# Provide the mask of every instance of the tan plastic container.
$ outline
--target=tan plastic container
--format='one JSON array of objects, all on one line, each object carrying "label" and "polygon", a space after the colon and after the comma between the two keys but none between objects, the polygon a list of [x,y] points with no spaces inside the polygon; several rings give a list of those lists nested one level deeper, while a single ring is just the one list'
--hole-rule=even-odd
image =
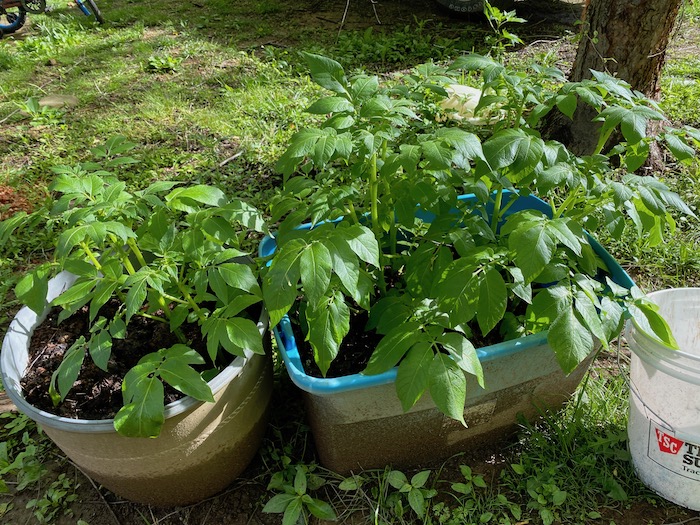
[{"label": "tan plastic container", "polygon": [[[260,355],[247,351],[245,357],[238,358],[209,383],[215,398],[216,403],[202,403],[188,396],[166,406],[166,420],[159,438],[125,438],[114,431],[113,420],[76,420],[58,416],[36,409],[23,398],[19,383],[27,366],[29,340],[34,329],[44,319],[24,307],[13,320],[3,342],[0,358],[3,384],[9,397],[21,411],[41,425],[46,433],[83,472],[120,496],[135,502],[164,506],[183,505],[199,501],[224,489],[244,470],[257,451],[265,432],[268,407],[272,392],[272,369],[269,354]],[[72,283],[71,274],[61,274],[50,282],[49,301]],[[257,323],[262,334],[267,330],[267,318]]]}]

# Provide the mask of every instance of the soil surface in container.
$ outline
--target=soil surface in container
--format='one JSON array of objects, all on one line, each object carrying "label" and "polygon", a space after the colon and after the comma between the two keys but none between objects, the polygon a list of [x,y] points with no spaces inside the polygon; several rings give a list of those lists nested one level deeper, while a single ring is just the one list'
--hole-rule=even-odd
[{"label": "soil surface in container", "polygon": [[[337,357],[331,364],[325,377],[340,377],[359,373],[365,368],[374,350],[382,337],[373,330],[366,331],[367,315],[363,313],[359,315],[352,315],[350,321],[350,331],[341,344]],[[314,377],[324,377],[314,359],[313,350],[304,335],[298,323],[292,321],[292,329],[303,366],[307,375]]]},{"label": "soil surface in container", "polygon": [[[85,358],[78,379],[64,401],[57,406],[53,404],[49,391],[52,375],[62,361],[67,350],[82,336],[88,341],[90,337],[88,307],[83,308],[59,324],[57,319],[62,309],[55,307],[50,312],[45,321],[37,327],[30,341],[29,354],[29,367],[21,382],[25,397],[29,403],[45,411],[69,418],[92,419],[109,419],[114,417],[123,404],[121,388],[124,376],[145,355],[181,342],[169,329],[167,324],[138,316],[132,318],[128,326],[128,337],[124,339],[114,339],[111,355],[106,371],[96,366],[88,354]],[[200,328],[195,324],[184,324],[183,333],[190,347],[198,351],[200,355],[207,356],[206,346],[201,337]],[[108,319],[114,318],[118,303],[110,301],[98,314]],[[165,384],[165,404],[183,397],[182,393]],[[200,371],[214,368],[210,362],[199,367]]]}]

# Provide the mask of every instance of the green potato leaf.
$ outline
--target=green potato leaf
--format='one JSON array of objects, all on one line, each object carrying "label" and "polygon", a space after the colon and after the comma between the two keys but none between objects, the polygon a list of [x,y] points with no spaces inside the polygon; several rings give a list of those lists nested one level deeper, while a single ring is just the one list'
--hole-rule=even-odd
[{"label": "green potato leaf", "polygon": [[442,353],[438,353],[434,356],[430,371],[430,379],[429,390],[431,397],[438,408],[446,415],[460,422],[466,427],[466,423],[464,419],[464,409],[466,397],[466,380],[464,373],[450,357]]},{"label": "green potato leaf", "polygon": [[595,350],[593,337],[589,330],[584,326],[576,315],[572,306],[564,309],[551,325],[548,334],[548,342],[552,348],[563,371],[567,374],[571,373],[581,362]]},{"label": "green potato leaf", "polygon": [[434,353],[430,344],[426,342],[419,342],[412,346],[398,366],[397,376],[395,384],[398,397],[402,405],[403,410],[407,412],[420,398],[429,386],[430,374],[430,366],[432,362]]}]

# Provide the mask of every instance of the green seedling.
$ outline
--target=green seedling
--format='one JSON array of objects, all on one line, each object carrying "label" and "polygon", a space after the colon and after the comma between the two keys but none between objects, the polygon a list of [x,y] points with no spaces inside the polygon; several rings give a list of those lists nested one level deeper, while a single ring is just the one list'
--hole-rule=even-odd
[{"label": "green seedling", "polygon": [[266,513],[279,513],[283,515],[282,520],[282,525],[308,525],[310,516],[327,521],[336,521],[336,514],[332,507],[325,501],[313,497],[308,493],[319,489],[326,481],[314,474],[312,469],[304,465],[297,465],[275,474],[268,485],[268,490],[282,491],[282,493],[274,496],[266,504],[262,511]]}]

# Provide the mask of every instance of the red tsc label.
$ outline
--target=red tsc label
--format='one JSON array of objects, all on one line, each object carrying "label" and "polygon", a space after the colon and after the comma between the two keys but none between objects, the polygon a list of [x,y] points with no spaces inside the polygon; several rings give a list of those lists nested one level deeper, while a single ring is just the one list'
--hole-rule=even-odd
[{"label": "red tsc label", "polygon": [[671,454],[677,454],[680,452],[684,442],[668,434],[657,428],[655,429],[656,437],[658,444],[660,452]]},{"label": "red tsc label", "polygon": [[648,457],[653,461],[663,467],[679,475],[698,481],[700,481],[700,444],[696,444],[678,439],[671,431],[657,426],[653,421],[650,421],[648,451]]}]

